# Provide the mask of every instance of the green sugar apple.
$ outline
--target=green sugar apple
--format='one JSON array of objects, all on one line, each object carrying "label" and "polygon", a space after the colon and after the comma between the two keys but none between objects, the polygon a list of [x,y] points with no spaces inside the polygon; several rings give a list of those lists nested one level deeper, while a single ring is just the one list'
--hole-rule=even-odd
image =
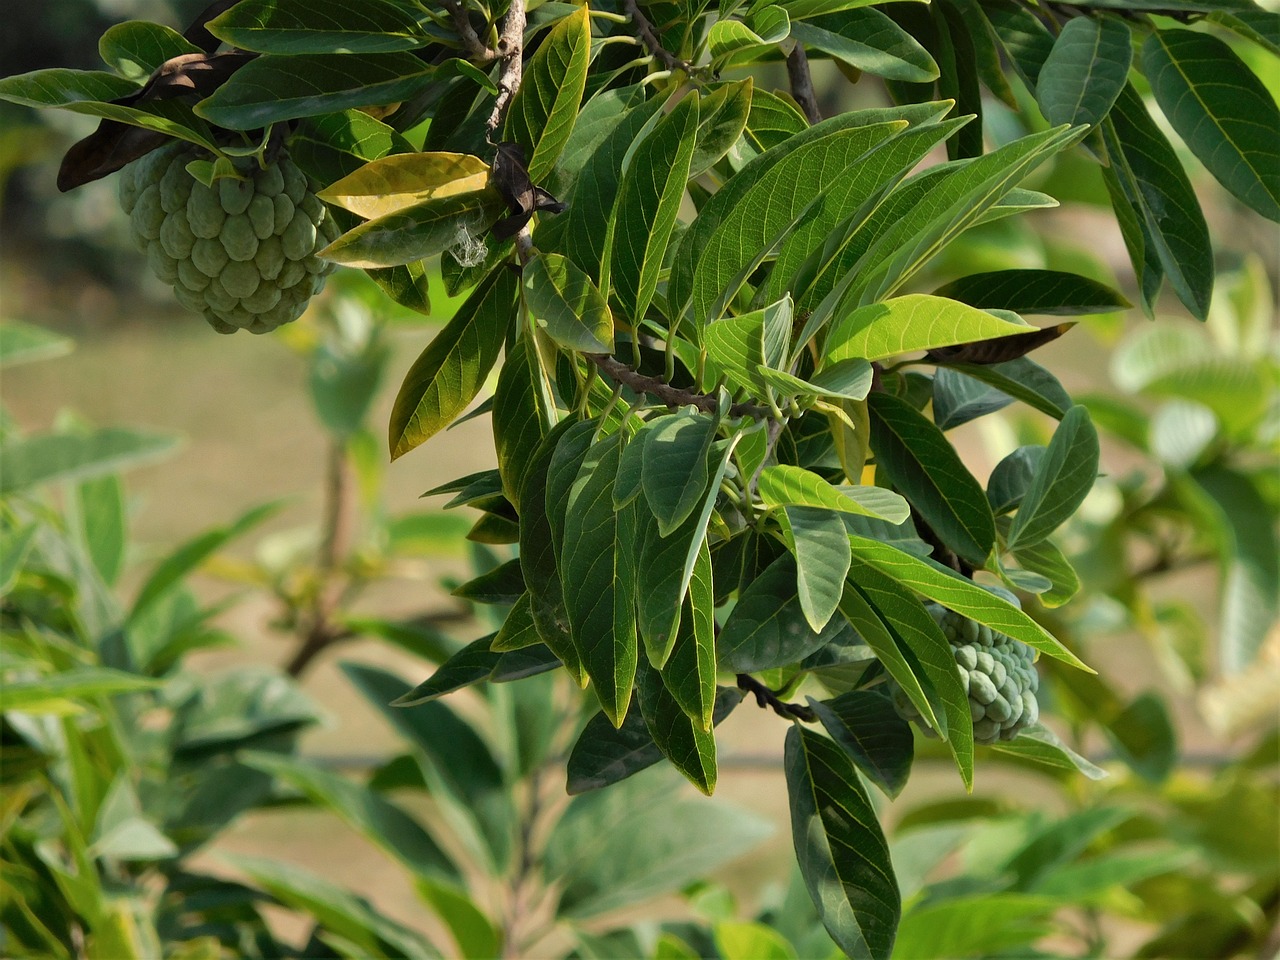
[{"label": "green sugar apple", "polygon": [[130,232],[157,277],[173,286],[178,301],[203,316],[216,331],[229,334],[241,329],[263,334],[300,317],[311,297],[320,291],[333,266],[314,255],[340,234],[330,212],[311,190],[304,172],[285,155],[264,168],[251,160],[241,179],[223,178],[206,187],[185,168],[192,159],[208,159],[200,148],[176,141],[124,167],[120,182],[120,203],[130,218]]},{"label": "green sugar apple", "polygon": [[[927,607],[947,639],[968,697],[976,742],[986,744],[1012,739],[1022,730],[1038,721],[1039,710],[1037,700],[1038,676],[1034,664],[1034,651],[1029,646],[941,606],[931,604]],[[900,716],[917,723],[928,735],[935,735],[900,686],[890,680],[893,703]]]}]

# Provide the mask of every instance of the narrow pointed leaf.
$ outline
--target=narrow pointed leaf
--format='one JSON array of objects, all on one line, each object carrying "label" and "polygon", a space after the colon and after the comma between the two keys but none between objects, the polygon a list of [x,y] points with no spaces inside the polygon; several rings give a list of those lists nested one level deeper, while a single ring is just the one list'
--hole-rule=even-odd
[{"label": "narrow pointed leaf", "polygon": [[836,744],[797,725],[787,733],[784,762],[790,799],[793,840],[800,869],[812,900],[827,931],[849,957],[879,960],[890,956],[901,911],[901,901],[886,842],[873,809],[851,760]]},{"label": "narrow pointed leaf", "polygon": [[494,396],[492,419],[494,442],[504,494],[518,512],[520,507],[519,493],[526,471],[541,440],[551,429],[548,421],[555,415],[550,409],[548,392],[543,383],[543,376],[532,337],[521,335],[508,351],[499,374]]},{"label": "narrow pointed leaf", "polygon": [[234,130],[249,130],[276,122],[352,108],[381,105],[410,99],[422,91],[433,81],[434,67],[409,52],[368,53],[355,57],[339,54],[265,55],[249,62],[239,69],[232,78],[197,106],[196,113],[214,124]]},{"label": "narrow pointed leaf", "polygon": [[406,375],[394,403],[389,426],[389,445],[392,458],[397,458],[425,441],[451,423],[476,396],[497,359],[511,322],[516,295],[516,278],[510,271],[498,270],[483,282],[458,309],[454,316],[415,362]]},{"label": "narrow pointed leaf", "polygon": [[890,699],[879,691],[854,690],[828,701],[818,701],[810,697],[808,703],[832,739],[848,754],[860,771],[870,779],[890,798],[896,797],[906,782],[911,768],[914,752],[914,739],[910,724],[898,715]]},{"label": "narrow pointed leaf", "polygon": [[570,260],[558,254],[544,253],[534,256],[524,269],[522,282],[525,297],[532,315],[549,336],[563,347],[588,353],[609,353],[613,347],[613,321],[605,299],[585,272]]},{"label": "narrow pointed leaf", "polygon": [[876,456],[877,467],[922,515],[947,546],[976,567],[983,567],[995,541],[994,520],[983,489],[961,461],[954,448],[937,427],[902,399],[885,393],[876,393],[869,397],[872,448]]},{"label": "narrow pointed leaf", "polygon": [[4,464],[0,479],[0,495],[6,495],[50,482],[89,479],[160,458],[176,448],[178,440],[175,436],[137,431],[121,428],[105,428],[86,434],[61,433],[36,435],[7,441],[0,448],[0,460]]},{"label": "narrow pointed leaf", "polygon": [[574,645],[603,709],[615,726],[620,726],[627,713],[637,661],[637,641],[629,544],[634,540],[634,520],[629,511],[614,511],[612,494],[620,453],[622,434],[613,434],[595,444],[586,455],[570,493],[560,562],[565,604]]},{"label": "narrow pointed leaf", "polygon": [[1028,328],[963,303],[935,296],[912,294],[858,308],[835,322],[828,333],[823,363],[828,364],[854,358],[878,360],[910,352],[984,340],[1026,332]]},{"label": "narrow pointed leaf", "polygon": [[1070,316],[1125,309],[1132,306],[1119,292],[1086,277],[1061,271],[1030,269],[1014,269],[975,274],[957,279],[934,291],[934,295],[958,301],[986,310],[999,309],[1021,314],[1038,314]]},{"label": "narrow pointed leaf", "polygon": [[821,631],[813,631],[802,611],[796,591],[796,562],[788,552],[775,560],[743,590],[716,640],[717,654],[721,668],[733,672],[752,673],[797,663],[851,631],[842,617],[832,618]]},{"label": "narrow pointed leaf", "polygon": [[1064,744],[1057,735],[1039,723],[1019,731],[1019,736],[1010,741],[1001,741],[991,746],[994,751],[1048,766],[1069,773],[1079,772],[1091,780],[1101,780],[1108,776],[1107,772]]},{"label": "narrow pointed leaf", "polygon": [[1143,45],[1143,66],[1157,101],[1174,129],[1219,182],[1244,204],[1271,220],[1280,221],[1280,111],[1270,91],[1226,43],[1207,33],[1181,29],[1152,31]]},{"label": "narrow pointed leaf", "polygon": [[815,507],[784,507],[781,515],[796,562],[796,587],[801,609],[811,628],[817,633],[826,626],[838,607],[851,557],[845,526],[838,512]]},{"label": "narrow pointed leaf", "polygon": [[490,651],[492,636],[487,636],[468,644],[439,666],[433,675],[394,702],[393,706],[410,707],[433,700],[462,688],[487,679],[499,659],[500,653]]},{"label": "narrow pointed leaf", "polygon": [[1099,459],[1099,440],[1086,408],[1078,405],[1071,408],[1058,426],[1044,455],[1040,459],[1031,482],[1015,516],[1007,541],[1009,547],[1030,546],[1040,542],[1074,513],[1090,490],[1097,475]]},{"label": "narrow pointed leaf", "polygon": [[669,655],[661,665],[662,681],[675,701],[699,730],[710,731],[715,700],[716,648],[712,570],[709,552],[704,541],[699,544],[677,631]]},{"label": "narrow pointed leaf", "polygon": [[906,519],[910,512],[908,504],[900,496],[882,488],[858,486],[833,486],[817,474],[803,468],[787,464],[766,466],[760,473],[757,489],[764,504],[769,507],[803,506],[816,507],[847,513],[871,516],[897,523]]},{"label": "narrow pointed leaf", "polygon": [[704,794],[710,795],[714,792],[717,774],[715,738],[709,727],[705,730],[701,723],[690,718],[657,671],[647,663],[641,663],[636,677],[639,706],[644,722],[652,741],[667,759]]},{"label": "narrow pointed leaf", "polygon": [[489,648],[496,653],[503,653],[526,648],[542,642],[533,618],[531,594],[527,591],[516,600],[498,632],[493,638]]},{"label": "narrow pointed leaf", "polygon": [[535,184],[540,183],[554,166],[571,134],[585,87],[591,52],[590,22],[587,7],[583,6],[558,22],[542,42],[525,68],[523,81],[510,106],[505,125],[505,139],[519,143],[525,147],[529,177]]},{"label": "narrow pointed leaf", "polygon": [[856,535],[850,535],[854,558],[862,560],[918,593],[966,616],[1082,670],[1094,672],[1035,621],[1013,604],[931,561],[913,556],[892,546]]},{"label": "narrow pointed leaf", "polygon": [[637,144],[622,180],[609,227],[609,244],[606,254],[609,293],[621,304],[624,313],[635,326],[642,320],[656,289],[666,250],[689,176],[699,114],[699,99],[696,94],[686,97],[658,122],[650,134]]},{"label": "narrow pointed leaf", "polygon": [[1130,83],[1119,96],[1103,128],[1109,154],[1124,197],[1136,213],[1147,244],[1183,304],[1200,320],[1206,317],[1213,287],[1214,271],[1213,256],[1208,231],[1198,199],[1172,146],[1148,113],[1141,97]]},{"label": "narrow pointed leaf", "polygon": [[238,48],[262,53],[305,54],[331,53],[362,54],[414,49],[430,42],[409,8],[392,0],[362,0],[358,5],[334,0],[243,0],[207,24],[207,29],[216,37]]},{"label": "narrow pointed leaf", "polygon": [[1035,91],[1037,100],[1046,119],[1052,124],[1097,124],[1105,117],[1126,83],[1132,56],[1132,45],[1129,28],[1122,20],[1108,17],[1074,17],[1065,24],[1040,72]]},{"label": "narrow pointed leaf", "polygon": [[643,489],[651,510],[657,519],[660,534],[666,536],[679,527],[702,499],[709,479],[708,455],[716,435],[716,424],[713,418],[696,413],[683,412],[658,422],[644,447]]},{"label": "narrow pointed leaf", "polygon": [[693,177],[707,170],[732,148],[744,131],[750,114],[753,91],[753,80],[749,77],[741,81],[723,84],[705,97],[700,104],[696,140],[690,163],[688,176]]}]

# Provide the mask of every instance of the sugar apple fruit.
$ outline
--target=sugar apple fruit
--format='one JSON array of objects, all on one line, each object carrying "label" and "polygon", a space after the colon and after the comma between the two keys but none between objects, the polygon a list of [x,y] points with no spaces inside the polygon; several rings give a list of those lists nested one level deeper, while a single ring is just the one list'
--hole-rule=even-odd
[{"label": "sugar apple fruit", "polygon": [[[1013,739],[1021,730],[1037,722],[1039,711],[1037,699],[1038,677],[1034,664],[1035,652],[1027,645],[941,606],[930,604],[927,608],[947,639],[968,697],[976,742],[986,744]],[[928,735],[936,737],[901,687],[890,681],[893,703],[900,716],[917,723]]]},{"label": "sugar apple fruit", "polygon": [[192,160],[208,157],[199,147],[176,141],[124,167],[120,181],[120,203],[130,218],[130,232],[157,277],[173,286],[178,301],[203,316],[216,331],[229,334],[241,329],[263,334],[300,316],[310,298],[320,291],[333,266],[314,255],[340,233],[329,211],[310,188],[305,173],[285,155],[263,169],[254,159],[245,166],[244,179],[218,179],[210,188],[194,178],[185,166]]}]

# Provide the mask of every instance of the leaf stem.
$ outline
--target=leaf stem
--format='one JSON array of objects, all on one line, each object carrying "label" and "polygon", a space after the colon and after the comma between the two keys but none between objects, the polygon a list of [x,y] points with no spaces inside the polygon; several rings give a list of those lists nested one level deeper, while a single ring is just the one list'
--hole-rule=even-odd
[{"label": "leaf stem", "polygon": [[802,109],[812,126],[821,122],[823,118],[818,105],[812,81],[809,63],[802,43],[796,42],[793,48],[786,58],[786,64],[792,95]]},{"label": "leaf stem", "polygon": [[[704,413],[716,412],[718,402],[715,396],[677,387],[664,380],[640,373],[610,355],[604,354],[587,354],[586,358],[590,361],[605,375],[616,383],[630,387],[633,391],[654,397],[670,408],[692,405]],[[748,403],[734,403],[729,408],[728,415],[734,417],[750,417],[761,420],[772,418],[772,413],[768,408]]]}]

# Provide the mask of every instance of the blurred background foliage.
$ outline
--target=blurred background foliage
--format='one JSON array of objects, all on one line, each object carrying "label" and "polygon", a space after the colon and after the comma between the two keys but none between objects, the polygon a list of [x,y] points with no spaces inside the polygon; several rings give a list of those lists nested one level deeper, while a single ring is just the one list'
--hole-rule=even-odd
[{"label": "blurred background foliage", "polygon": [[[513,652],[492,668],[495,683],[409,711],[385,707],[465,644],[492,631],[491,607],[449,596],[450,588],[509,559],[461,514],[416,501],[422,490],[485,467],[474,419],[388,471],[381,437],[389,389],[450,303],[429,320],[397,310],[357,273],[341,270],[306,318],[271,338],[214,338],[153,282],[127,242],[111,179],[63,197],[53,187],[57,158],[93,122],[0,105],[0,242],[3,481],[0,485],[4,788],[0,816],[0,951],[12,956],[340,956],[823,957],[835,951],[789,867],[779,749],[785,726],[763,712],[739,710],[723,727],[725,773],[715,802],[689,796],[654,824],[648,799],[679,788],[652,772],[570,800],[564,792],[565,755],[588,713],[577,691]],[[1070,605],[1028,608],[1101,670],[1097,678],[1043,662],[1046,723],[1097,765],[1088,776],[987,749],[973,795],[962,795],[938,747],[918,739],[915,778],[899,798],[882,806],[907,907],[896,948],[900,956],[1273,956],[1280,947],[1280,867],[1277,863],[1280,669],[1276,519],[1279,500],[1275,230],[1243,210],[1187,157],[1216,236],[1228,239],[1209,323],[1194,323],[1167,297],[1158,326],[1130,313],[1089,319],[1042,356],[1104,430],[1104,475],[1063,541],[1083,583]],[[1028,184],[1062,199],[1062,208],[976,228],[931,266],[925,285],[968,272],[1018,267],[1069,269],[1132,289],[1132,277],[1094,167],[1067,156]],[[101,29],[125,17],[184,24],[205,1],[62,0],[7,10],[0,49],[4,72],[93,64]],[[978,474],[1049,435],[1038,415],[1007,413],[955,428]],[[852,90],[828,64],[814,64],[820,94],[836,104]],[[992,104],[987,125],[1016,136],[1018,119]]]}]

